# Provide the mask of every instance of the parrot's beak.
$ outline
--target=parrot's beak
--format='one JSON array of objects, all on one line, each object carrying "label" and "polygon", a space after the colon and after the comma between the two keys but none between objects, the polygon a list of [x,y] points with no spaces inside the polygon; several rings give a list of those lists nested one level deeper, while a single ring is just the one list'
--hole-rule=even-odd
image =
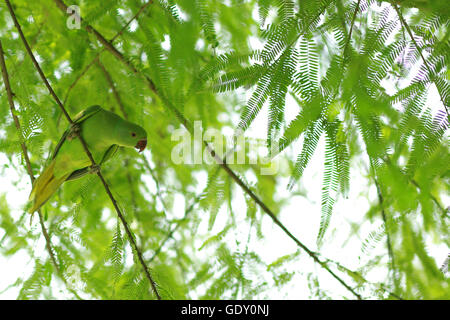
[{"label": "parrot's beak", "polygon": [[147,139],[145,138],[140,140],[139,140],[135,147],[135,148],[139,150],[139,152],[142,152],[145,148],[147,144]]}]

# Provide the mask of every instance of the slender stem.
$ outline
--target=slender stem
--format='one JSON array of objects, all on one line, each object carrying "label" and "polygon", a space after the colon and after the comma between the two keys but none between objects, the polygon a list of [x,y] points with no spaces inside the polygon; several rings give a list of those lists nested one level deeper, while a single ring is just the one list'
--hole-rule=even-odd
[{"label": "slender stem", "polygon": [[115,98],[120,110],[121,110],[122,114],[125,119],[128,119],[128,116],[125,110],[125,109],[124,105],[110,74],[102,63],[101,63],[99,59],[96,60],[97,64],[102,71],[104,75],[104,76],[113,92],[114,98]]},{"label": "slender stem", "polygon": [[[156,287],[156,284],[151,276],[147,266],[143,259],[142,254],[137,245],[133,235],[115,199],[110,190],[109,186],[105,180],[100,170],[98,170],[97,174],[101,181],[122,223],[129,238],[131,246],[135,251],[141,264],[150,283],[153,291],[159,301],[161,298]],[[27,51],[31,59],[48,90],[58,105],[68,121],[72,126],[73,121],[60,100],[54,91],[43,72],[34,56],[30,47],[23,33],[20,25],[16,17],[13,9],[9,0],[5,0],[12,18]],[[81,135],[78,135],[79,140],[83,146],[84,150],[93,166],[97,165],[84,139]]]},{"label": "slender stem", "polygon": [[[311,250],[300,241],[285,227],[275,215],[259,197],[250,189],[246,185],[222,159],[218,157],[216,152],[209,146],[208,142],[203,141],[206,147],[216,161],[244,191],[246,193],[250,196],[273,221],[277,225],[282,229],[285,234],[286,234],[316,262],[329,273],[348,290],[359,299],[363,298],[356,292],[327,266],[325,262],[321,261],[318,257],[316,253]],[[115,48],[113,44],[107,40],[97,30],[87,23],[83,22],[83,18],[79,17],[86,30],[94,35],[100,43],[104,45],[105,49],[109,51],[113,56],[121,62],[135,74],[143,77],[146,82],[148,87],[163,103],[177,118],[182,125],[190,132],[192,133],[193,130],[190,121],[167,99],[163,93],[159,91],[151,78],[137,69],[119,50]],[[67,15],[67,7],[62,0],[54,0],[55,4]]]},{"label": "slender stem", "polygon": [[388,253],[390,261],[391,269],[393,273],[393,279],[395,283],[396,281],[396,270],[395,265],[394,254],[392,248],[390,236],[390,230],[388,226],[387,216],[385,211],[384,200],[380,186],[377,179],[375,175],[376,175],[375,170],[373,170],[375,184],[376,186],[379,204],[381,208],[381,213],[384,225],[385,226],[386,238]]},{"label": "slender stem", "polygon": [[[2,70],[2,74],[4,82],[11,113],[13,120],[21,141],[20,145],[22,150],[26,165],[26,169],[29,176],[32,184],[34,183],[35,179],[32,170],[27,147],[23,139],[20,122],[16,114],[16,110],[14,104],[13,98],[14,94],[12,91],[10,83],[7,69],[4,57],[4,52],[0,39],[0,65]],[[42,232],[44,236],[46,243],[46,248],[49,254],[51,260],[56,270],[58,275],[63,281],[67,287],[67,283],[56,260],[56,259],[51,242],[51,240],[44,223],[44,219],[40,210],[38,211],[39,220]],[[75,291],[68,287],[69,291],[71,291],[78,299],[82,299]]]},{"label": "slender stem", "polygon": [[344,47],[344,56],[345,56],[348,46],[350,42],[353,29],[354,25],[358,10],[359,10],[360,2],[362,0],[358,0],[358,2],[353,15],[351,24],[347,40]]},{"label": "slender stem", "polygon": [[145,166],[152,177],[153,181],[155,182],[156,188],[156,195],[159,199],[162,205],[164,211],[167,212],[165,201],[162,195],[161,188],[154,169],[152,169],[146,157],[142,154],[142,156],[141,157],[144,163],[144,167]]}]

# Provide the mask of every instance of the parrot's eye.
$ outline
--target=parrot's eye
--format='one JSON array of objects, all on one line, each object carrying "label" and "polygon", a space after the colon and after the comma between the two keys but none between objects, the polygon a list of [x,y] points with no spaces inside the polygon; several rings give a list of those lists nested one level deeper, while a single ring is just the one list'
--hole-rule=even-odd
[{"label": "parrot's eye", "polygon": [[131,135],[132,137],[136,137],[136,133],[134,132],[132,132]]}]

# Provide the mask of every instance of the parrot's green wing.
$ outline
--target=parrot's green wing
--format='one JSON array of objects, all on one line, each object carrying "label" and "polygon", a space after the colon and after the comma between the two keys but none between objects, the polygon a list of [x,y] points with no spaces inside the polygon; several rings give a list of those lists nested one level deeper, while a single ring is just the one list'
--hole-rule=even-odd
[{"label": "parrot's green wing", "polygon": [[67,177],[65,181],[75,180],[76,179],[80,178],[89,173],[89,167],[84,167],[86,168],[79,169],[72,172],[69,177]]},{"label": "parrot's green wing", "polygon": [[106,151],[100,163],[100,165],[102,164],[111,158],[112,158],[119,148],[119,146],[115,144],[114,144]]},{"label": "parrot's green wing", "polygon": [[[79,124],[83,121],[100,111],[102,109],[99,105],[96,105],[89,107],[86,109],[77,114],[73,119],[73,123],[75,124]],[[59,151],[61,147],[66,140],[70,132],[70,129],[67,129],[63,134],[61,138],[56,146],[52,156],[51,159],[54,159]]]},{"label": "parrot's green wing", "polygon": [[76,123],[80,123],[98,112],[102,110],[102,108],[96,104],[85,109],[80,112],[73,118],[73,122]]}]

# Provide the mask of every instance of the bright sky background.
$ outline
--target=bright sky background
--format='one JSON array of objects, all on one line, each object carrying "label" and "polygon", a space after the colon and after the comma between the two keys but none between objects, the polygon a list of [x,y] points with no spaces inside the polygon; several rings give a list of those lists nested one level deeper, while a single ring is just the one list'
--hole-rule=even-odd
[{"label": "bright sky background", "polygon": [[[351,166],[350,190],[348,199],[339,198],[334,207],[332,220],[324,239],[324,245],[319,249],[322,256],[339,262],[351,269],[356,269],[371,257],[362,253],[361,249],[362,243],[370,232],[376,230],[381,224],[381,219],[375,224],[362,221],[371,204],[377,201],[375,185],[366,178],[367,166],[364,160],[358,159]],[[301,180],[302,190],[306,192],[306,196],[291,196],[289,203],[280,212],[279,218],[297,238],[312,250],[317,250],[316,239],[319,228],[324,143],[322,138]],[[301,254],[299,258],[288,264],[287,269],[298,271],[292,282],[280,291],[275,289],[265,298],[278,299],[309,299],[309,293],[306,280],[301,274],[302,270],[316,270],[319,277],[325,279],[320,283],[335,296],[341,293],[349,296],[346,289],[319,267],[305,254]],[[8,162],[4,154],[0,155],[0,179],[0,193],[5,193],[9,204],[13,211],[13,216],[17,218],[23,213],[22,209],[28,197],[32,185],[23,167],[19,173],[12,169],[3,167]],[[284,255],[296,252],[298,248],[267,216],[263,221],[263,234],[267,236],[262,240],[258,240],[252,235],[249,247],[254,250],[269,264]],[[6,258],[0,255],[0,299],[17,299],[19,288],[5,289],[19,277],[27,278],[33,270],[34,264],[26,252],[20,250],[14,256]],[[199,229],[199,248],[207,235],[211,236],[222,230],[228,214],[223,207],[219,213],[213,229],[209,233],[207,215]],[[265,139],[267,127],[267,106],[260,113],[244,136]],[[443,243],[435,243],[426,238],[427,250],[440,267],[445,260],[450,249]],[[235,193],[233,204],[236,216],[243,221],[245,216],[245,201],[241,193]],[[435,113],[442,105],[434,85],[429,94],[427,105]],[[244,243],[248,237],[248,224],[239,222],[231,233]],[[184,198],[178,194],[174,210],[169,218],[181,218],[185,209]],[[298,108],[293,100],[288,98],[286,114],[287,123],[297,115]],[[46,260],[47,254],[42,235],[40,240],[33,244],[36,254]],[[346,242],[352,222],[363,224],[358,238],[354,237]],[[283,197],[291,195],[287,188],[288,180],[284,179],[277,191],[277,195]],[[380,272],[371,274],[369,279],[374,282],[384,280],[386,275]],[[144,176],[144,180],[151,191],[156,193],[156,187],[150,176]],[[206,184],[207,175],[199,175],[198,192],[202,191]],[[27,227],[37,232],[41,230],[36,216],[30,226],[27,218]],[[297,152],[290,155],[295,158],[303,140],[299,139],[292,148]],[[446,194],[441,200],[445,207],[450,206],[450,198]],[[195,253],[200,257],[208,257],[208,248]],[[387,253],[382,240],[382,245],[375,249],[385,253],[387,263]],[[72,294],[55,295],[61,298],[72,298]],[[270,280],[271,274],[267,272],[260,275]],[[145,154],[150,160],[152,151],[146,150]],[[4,231],[0,229],[0,240],[4,235]],[[280,170],[287,170],[281,163]],[[238,118],[232,122],[238,124]],[[252,182],[252,177],[246,177]]]}]

